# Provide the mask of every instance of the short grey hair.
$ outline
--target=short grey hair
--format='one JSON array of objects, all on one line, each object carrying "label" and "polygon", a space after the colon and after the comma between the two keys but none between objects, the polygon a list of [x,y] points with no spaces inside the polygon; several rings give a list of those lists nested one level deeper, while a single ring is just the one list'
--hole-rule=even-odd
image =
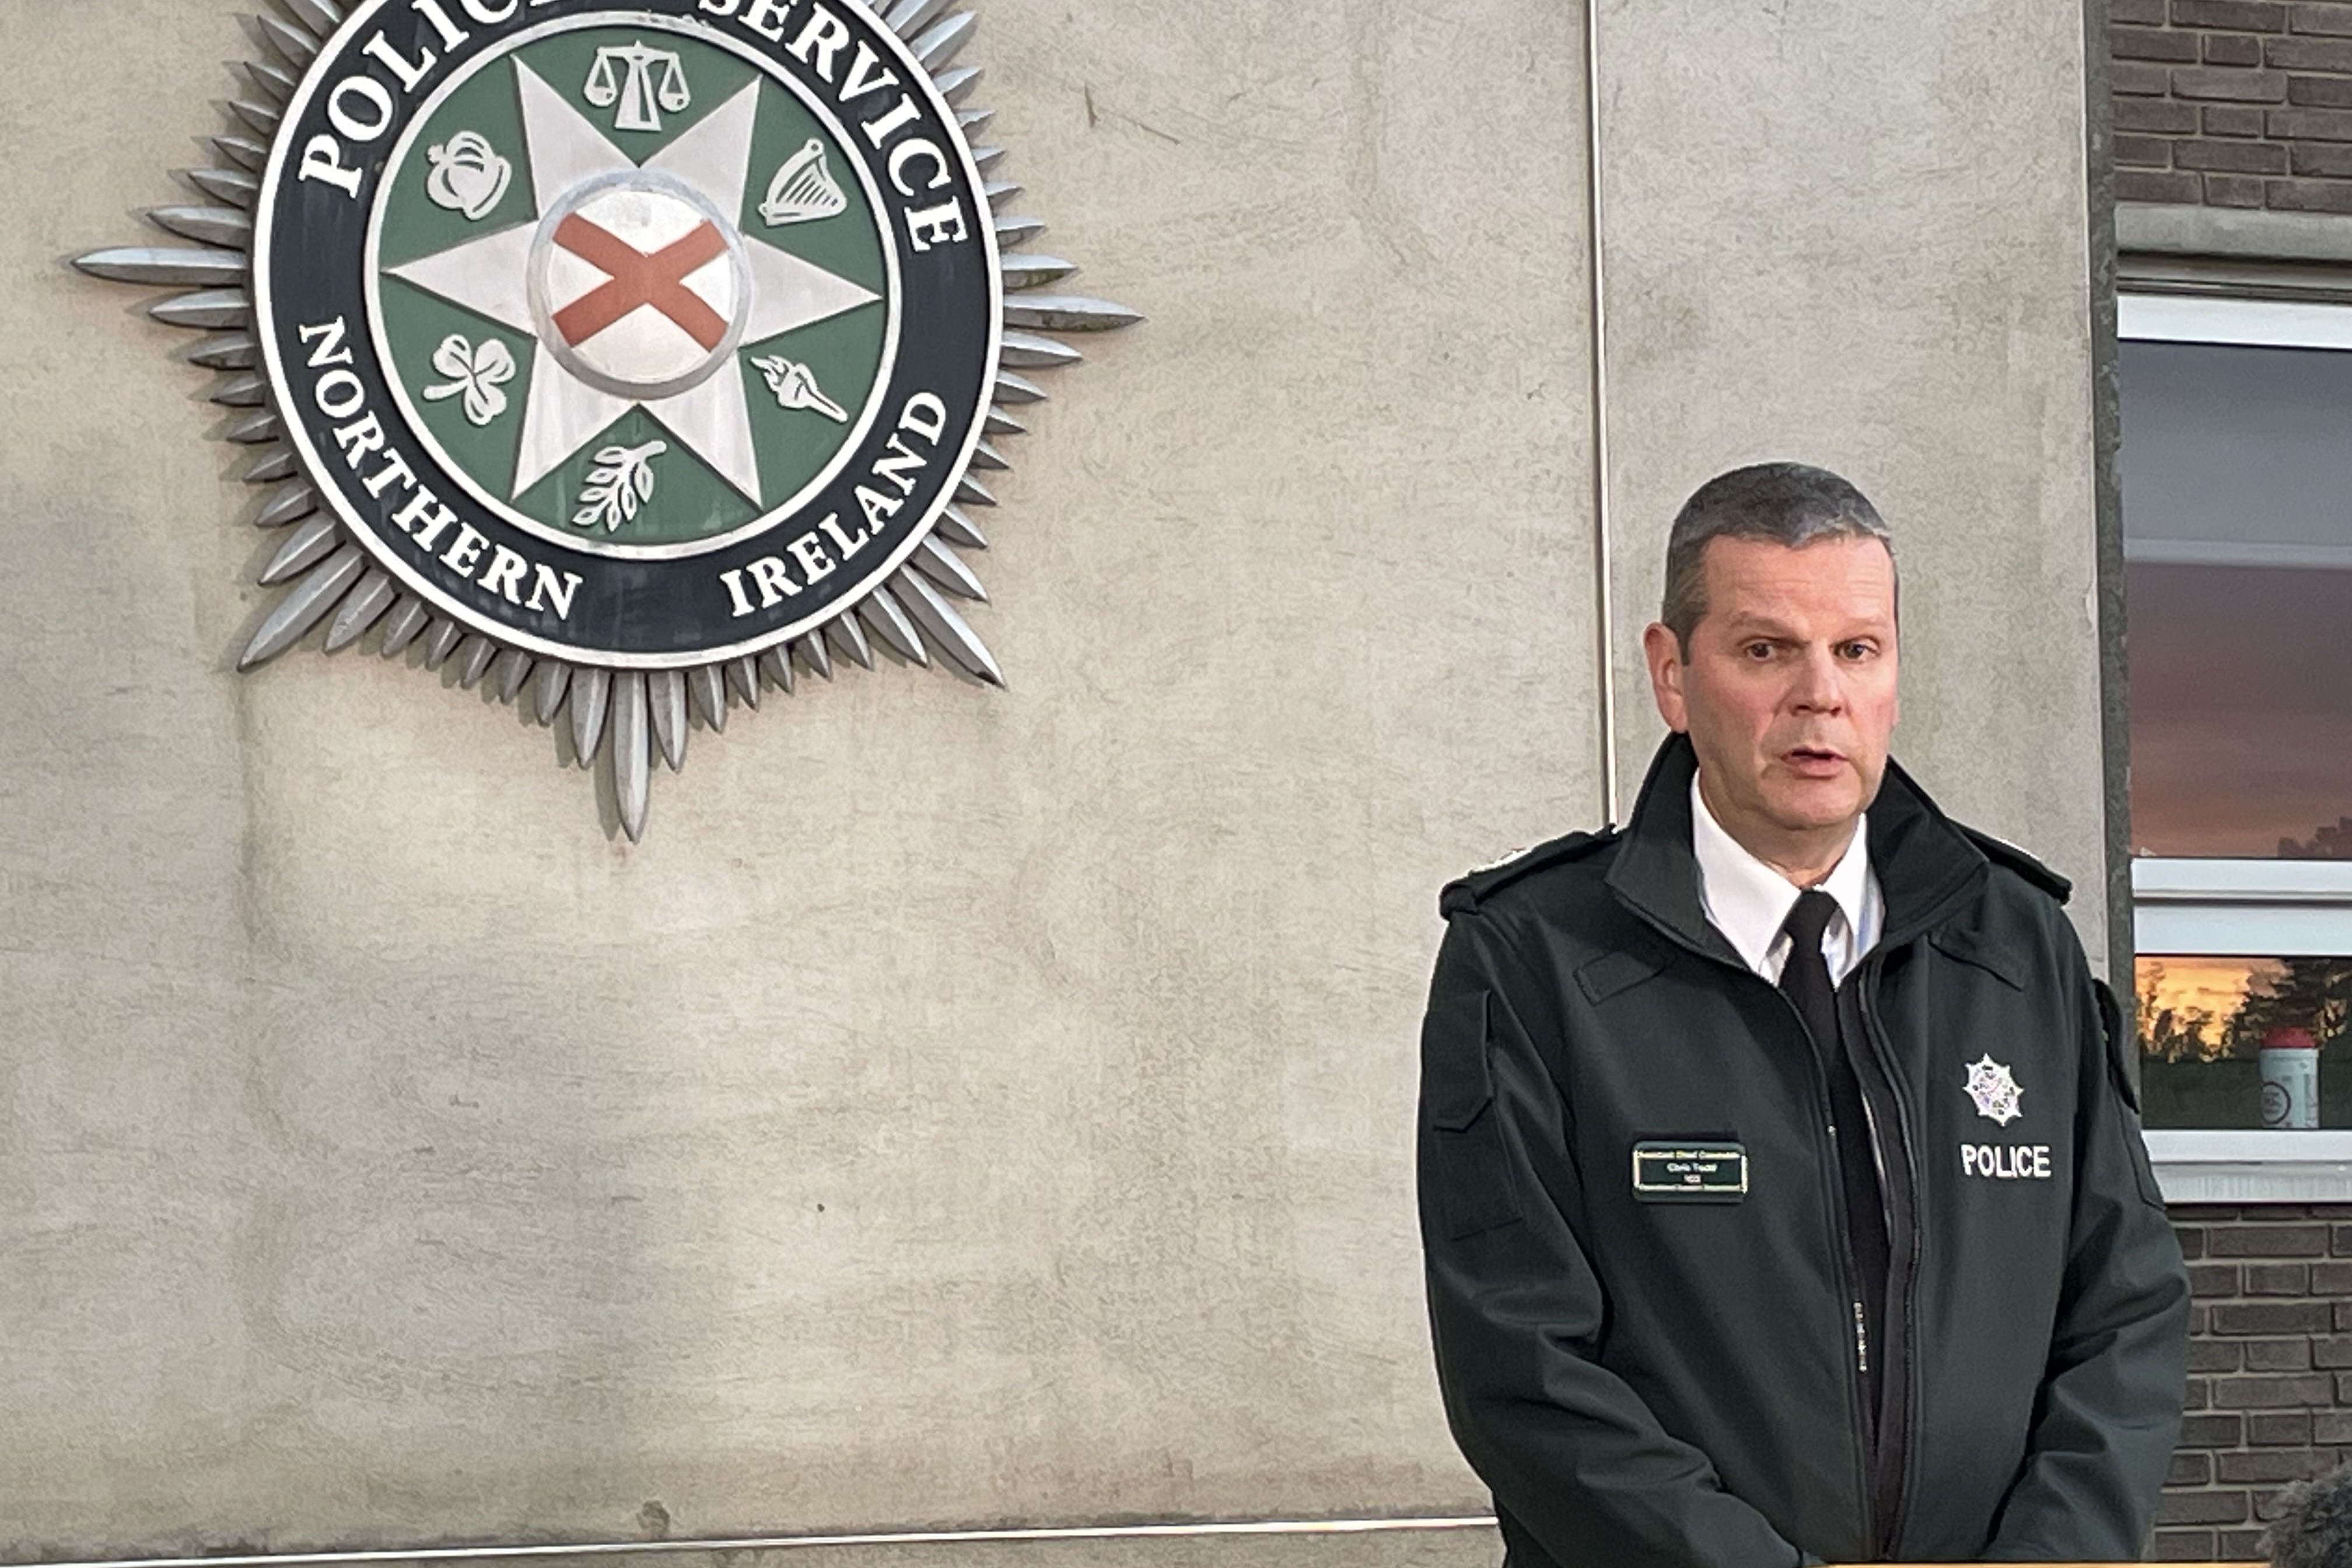
[{"label": "short grey hair", "polygon": [[1796,549],[1826,538],[1874,538],[1894,553],[1890,531],[1871,501],[1850,480],[1826,469],[1793,462],[1773,462],[1743,467],[1711,479],[1687,500],[1672,526],[1667,551],[1665,592],[1660,619],[1675,636],[1681,658],[1687,663],[1691,635],[1706,612],[1704,559],[1706,543],[1717,538],[1759,540]]}]

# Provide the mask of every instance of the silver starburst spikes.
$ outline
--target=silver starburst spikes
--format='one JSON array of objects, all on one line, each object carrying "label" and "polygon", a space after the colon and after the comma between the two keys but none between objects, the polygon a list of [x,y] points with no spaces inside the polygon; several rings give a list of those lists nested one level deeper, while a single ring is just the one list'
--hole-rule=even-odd
[{"label": "silver starburst spikes", "polygon": [[[320,150],[338,132],[310,130],[327,78],[347,86],[357,49],[383,37],[373,55],[422,71],[434,36],[394,0],[272,0],[277,8],[250,20],[261,53],[244,66],[225,131],[210,139],[215,163],[181,174],[202,201],[155,207],[145,216],[170,243],[93,251],[74,263],[92,277],[172,290],[148,307],[154,319],[203,334],[185,356],[215,375],[207,395],[228,416],[216,433],[249,450],[236,470],[260,493],[251,521],[277,538],[258,581],[281,591],[242,653],[239,668],[251,670],[312,636],[329,652],[373,640],[383,655],[456,674],[454,684],[518,703],[548,728],[569,713],[569,749],[583,766],[601,763],[612,783],[620,826],[634,842],[645,830],[654,760],[682,769],[692,719],[721,731],[731,700],[755,709],[764,688],[793,694],[810,676],[830,682],[840,661],[873,669],[877,647],[901,662],[927,666],[934,657],[976,680],[1002,687],[1004,675],[967,617],[988,596],[966,555],[988,548],[969,510],[997,504],[989,486],[974,475],[1009,468],[1003,444],[1027,432],[1016,412],[1047,399],[1035,376],[1080,363],[1073,337],[1136,324],[1137,313],[1102,300],[1059,292],[1076,268],[1031,249],[1045,226],[1006,209],[1021,189],[1003,178],[1003,151],[968,143],[993,115],[971,102],[982,73],[963,58],[979,17],[943,0],[884,0],[878,16],[953,116],[941,138],[958,145],[940,154],[942,187],[955,157],[969,155],[981,237],[997,268],[987,340],[996,344],[970,440],[937,483],[940,502],[888,560],[812,617],[792,621],[789,602],[765,622],[778,631],[696,660],[615,654],[551,641],[520,616],[493,621],[404,555],[348,501],[348,476],[320,458],[321,442],[288,425],[283,410],[306,395],[329,408],[328,382],[292,375],[293,357],[270,351],[269,279],[257,278],[257,261],[275,269],[278,297],[290,293],[285,264],[270,258],[273,192],[283,186],[358,180],[358,161]],[[499,333],[476,330],[467,344],[468,364],[497,365],[531,363],[533,384],[561,376],[552,358],[615,398],[611,405],[632,434],[611,448],[650,453],[655,428],[677,437],[689,395],[634,391],[631,368],[596,360],[592,334],[536,343],[487,310]],[[806,595],[868,537],[826,519],[825,531],[811,531],[729,581],[739,605],[767,609],[747,584],[772,598]],[[702,329],[702,310],[657,274],[661,254],[583,230],[562,236],[691,332]],[[771,354],[770,374],[787,377],[770,418],[824,421],[852,411],[840,368]],[[791,202],[773,200],[774,182],[760,178],[778,235],[831,219],[843,204],[809,197],[820,161],[795,142],[796,166],[776,169]],[[610,52],[680,72],[679,59],[719,28],[705,22],[659,23],[675,49],[650,49],[634,37]],[[683,430],[759,509],[763,482],[729,446],[721,425]],[[525,209],[494,216],[504,186],[478,179],[457,216],[491,231],[533,216]],[[910,214],[898,244],[943,241],[953,233],[943,209]],[[684,280],[719,319],[759,319],[756,307],[704,286],[699,273]],[[364,130],[353,108],[393,98],[373,78],[337,100],[342,133]],[[526,580],[523,552],[504,548],[487,571],[512,605]],[[707,205],[722,240],[771,272],[782,264],[730,232],[724,201]],[[506,396],[481,395],[446,402],[493,429],[506,414]],[[467,127],[466,154],[478,163],[523,153]],[[862,492],[877,541],[895,513],[890,492],[874,484]],[[926,404],[908,403],[899,434],[939,437]],[[562,606],[564,577],[541,568],[532,600]],[[595,512],[628,550],[646,546],[622,531],[636,520],[610,506]],[[419,488],[403,529],[433,528],[430,492]],[[442,561],[473,562],[484,548],[469,526]],[[496,279],[477,295],[428,279],[483,317],[478,300],[510,287]],[[652,475],[628,474],[647,515],[656,510],[646,490]],[[310,367],[341,363],[316,342],[310,329]],[[625,153],[642,120],[612,130]],[[306,139],[281,151],[276,143],[299,121]],[[530,500],[517,484],[515,497],[489,495],[510,510]],[[557,505],[573,510],[581,469]],[[517,82],[531,75],[532,64],[518,48]],[[649,33],[644,9],[632,9],[629,26]],[[523,378],[499,382],[521,405]],[[541,233],[560,226],[552,210],[540,216]],[[854,142],[834,142],[836,156],[854,157]],[[576,221],[603,216],[583,200]],[[380,160],[394,140],[385,134],[372,152]],[[746,356],[755,343],[736,325]],[[851,19],[871,26],[875,17],[860,10]],[[742,56],[742,39],[720,40]],[[881,405],[877,386],[866,418]]]}]

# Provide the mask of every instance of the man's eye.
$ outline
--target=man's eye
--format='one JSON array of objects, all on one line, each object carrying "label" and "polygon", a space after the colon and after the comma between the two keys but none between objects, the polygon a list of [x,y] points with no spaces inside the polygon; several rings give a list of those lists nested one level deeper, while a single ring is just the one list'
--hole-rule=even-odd
[{"label": "man's eye", "polygon": [[1850,660],[1858,660],[1869,658],[1874,651],[1874,646],[1866,641],[1854,641],[1843,644],[1840,650],[1841,656]]},{"label": "man's eye", "polygon": [[1760,662],[1769,659],[1773,653],[1772,645],[1767,642],[1753,642],[1743,647],[1743,656],[1753,661]]}]

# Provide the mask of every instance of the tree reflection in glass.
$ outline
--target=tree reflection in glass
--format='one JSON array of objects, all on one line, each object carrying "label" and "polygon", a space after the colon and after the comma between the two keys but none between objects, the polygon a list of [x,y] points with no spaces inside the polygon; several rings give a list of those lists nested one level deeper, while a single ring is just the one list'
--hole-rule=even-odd
[{"label": "tree reflection in glass", "polygon": [[[2341,958],[2284,958],[2143,955],[2137,963],[2137,1022],[2143,1063],[2142,1090],[2146,1125],[2161,1128],[2256,1129],[2266,1126],[2263,1047],[2294,1046],[2299,1034],[2316,1045],[2318,1125],[2332,1128],[2352,1127],[2352,961]],[[2270,1077],[2280,1079],[2283,1058],[2274,1057]]]}]

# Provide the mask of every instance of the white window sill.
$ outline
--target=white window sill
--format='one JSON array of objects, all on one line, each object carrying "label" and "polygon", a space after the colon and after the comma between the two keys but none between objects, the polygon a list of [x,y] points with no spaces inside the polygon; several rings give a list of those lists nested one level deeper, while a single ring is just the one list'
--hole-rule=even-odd
[{"label": "white window sill", "polygon": [[2352,308],[2342,304],[2183,296],[2124,294],[2118,298],[2118,335],[2126,340],[2346,350],[2352,349]]},{"label": "white window sill", "polygon": [[2352,1131],[2275,1131],[2149,1130],[2144,1134],[2159,1184],[2169,1204],[2352,1203]]},{"label": "white window sill", "polygon": [[2136,947],[2144,954],[2295,957],[2352,955],[2352,861],[2142,858],[2133,862]]},{"label": "white window sill", "polygon": [[2141,858],[2131,862],[2135,897],[2142,903],[2330,905],[2352,900],[2352,861],[2328,859]]}]

